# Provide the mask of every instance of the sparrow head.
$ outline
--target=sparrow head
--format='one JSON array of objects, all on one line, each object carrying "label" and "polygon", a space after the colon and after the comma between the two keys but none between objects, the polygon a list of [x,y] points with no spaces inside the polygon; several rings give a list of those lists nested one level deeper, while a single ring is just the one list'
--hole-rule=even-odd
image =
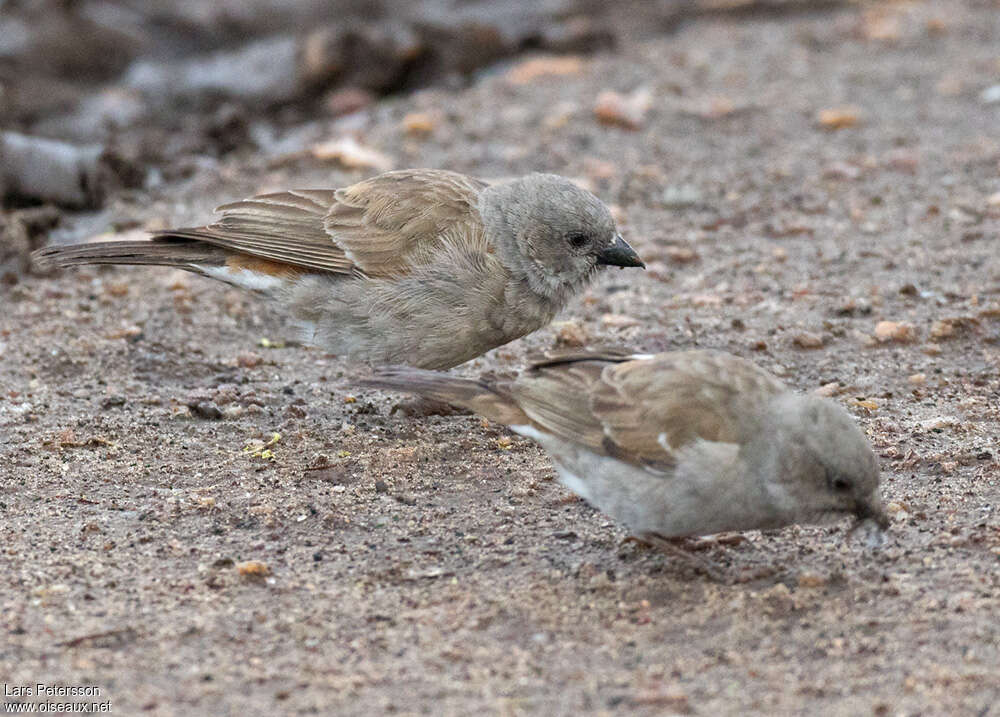
[{"label": "sparrow head", "polygon": [[769,465],[761,465],[768,492],[788,515],[789,522],[821,522],[853,514],[858,521],[872,520],[883,530],[889,525],[879,493],[880,474],[877,460],[867,439],[850,414],[836,403],[817,397],[788,393],[774,401],[769,411],[769,426],[753,442],[771,446],[758,452],[767,456]]},{"label": "sparrow head", "polygon": [[482,194],[480,210],[488,235],[496,244],[498,253],[508,267],[522,274],[535,292],[550,298],[579,289],[599,266],[644,267],[644,263],[618,233],[608,208],[596,196],[558,175],[536,173],[488,187]]}]

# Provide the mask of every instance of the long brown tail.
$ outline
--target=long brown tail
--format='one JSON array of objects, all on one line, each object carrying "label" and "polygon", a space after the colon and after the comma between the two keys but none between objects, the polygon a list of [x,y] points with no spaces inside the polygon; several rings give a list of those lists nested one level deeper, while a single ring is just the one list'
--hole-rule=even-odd
[{"label": "long brown tail", "polygon": [[56,267],[62,268],[88,264],[143,265],[173,266],[201,273],[200,266],[214,266],[226,264],[226,250],[202,242],[185,238],[165,238],[148,241],[111,241],[47,247],[34,252],[33,259],[41,268]]},{"label": "long brown tail", "polygon": [[370,378],[362,380],[362,384],[378,388],[408,392],[468,409],[492,421],[508,425],[531,424],[530,419],[519,407],[509,391],[506,383],[458,378],[445,373],[407,367],[388,367],[376,370]]}]

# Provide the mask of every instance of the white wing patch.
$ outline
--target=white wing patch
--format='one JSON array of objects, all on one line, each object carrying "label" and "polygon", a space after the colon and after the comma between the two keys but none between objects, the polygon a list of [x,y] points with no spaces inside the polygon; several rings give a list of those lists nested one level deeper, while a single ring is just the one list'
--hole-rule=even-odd
[{"label": "white wing patch", "polygon": [[592,501],[591,494],[589,488],[585,482],[576,475],[570,472],[564,467],[557,463],[555,465],[561,483],[572,492],[591,503]]},{"label": "white wing patch", "polygon": [[197,268],[205,274],[210,277],[240,288],[252,291],[271,292],[283,286],[284,282],[280,277],[245,269],[235,269],[225,266],[198,266]]},{"label": "white wing patch", "polygon": [[534,427],[526,424],[519,425],[512,425],[508,426],[511,430],[520,435],[530,438],[535,441],[542,442],[544,438],[544,435]]},{"label": "white wing patch", "polygon": [[657,443],[663,447],[665,451],[669,454],[673,454],[674,450],[670,444],[667,435],[664,431],[657,436]]},{"label": "white wing patch", "polygon": [[[591,492],[586,482],[578,476],[567,469],[549,452],[561,483],[572,492],[588,501],[592,501]],[[550,443],[551,436],[542,432],[530,425],[522,424],[507,426],[513,431],[518,434],[532,439],[539,443],[548,450],[546,443]]]}]

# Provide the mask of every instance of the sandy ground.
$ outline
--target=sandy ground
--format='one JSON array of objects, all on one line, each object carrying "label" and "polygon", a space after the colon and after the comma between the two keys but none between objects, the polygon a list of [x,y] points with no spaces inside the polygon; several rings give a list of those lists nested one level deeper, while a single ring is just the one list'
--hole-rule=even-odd
[{"label": "sandy ground", "polygon": [[[621,543],[625,531],[563,490],[537,446],[470,415],[410,417],[389,411],[402,398],[360,389],[350,380],[357,367],[293,342],[279,315],[255,299],[200,278],[164,270],[85,270],[2,287],[0,323],[0,672],[6,685],[96,685],[117,714],[188,715],[529,713],[991,715],[1000,710],[1000,547],[998,419],[1000,412],[1000,108],[979,94],[1000,78],[1000,11],[994,3],[893,4],[872,15],[848,7],[815,14],[700,20],[668,36],[584,60],[567,74],[514,84],[501,66],[461,92],[434,90],[380,102],[361,119],[362,141],[403,166],[440,166],[493,178],[544,169],[579,178],[615,207],[624,233],[650,265],[648,272],[609,272],[554,326],[460,368],[466,374],[520,368],[529,352],[573,334],[648,351],[712,346],[754,359],[805,392],[820,389],[851,408],[875,444],[894,521],[881,550],[845,538],[845,526],[798,528],[707,543],[702,553],[731,575],[731,585],[716,583],[676,559]],[[113,224],[204,222],[215,203],[276,187],[346,184],[364,175],[316,159],[238,156],[193,167],[185,179],[114,198]],[[637,130],[601,125],[590,111],[601,89],[632,92],[646,88],[652,104]],[[411,112],[431,112],[430,134],[408,134],[401,119]]]}]

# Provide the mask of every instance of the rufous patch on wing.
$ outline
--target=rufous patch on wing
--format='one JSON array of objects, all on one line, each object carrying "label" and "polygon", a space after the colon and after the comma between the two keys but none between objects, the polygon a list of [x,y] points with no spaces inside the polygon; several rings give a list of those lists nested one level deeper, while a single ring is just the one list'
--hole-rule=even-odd
[{"label": "rufous patch on wing", "polygon": [[288,264],[241,254],[234,254],[226,258],[226,267],[232,270],[243,270],[280,278],[295,278],[303,274],[301,270]]}]

